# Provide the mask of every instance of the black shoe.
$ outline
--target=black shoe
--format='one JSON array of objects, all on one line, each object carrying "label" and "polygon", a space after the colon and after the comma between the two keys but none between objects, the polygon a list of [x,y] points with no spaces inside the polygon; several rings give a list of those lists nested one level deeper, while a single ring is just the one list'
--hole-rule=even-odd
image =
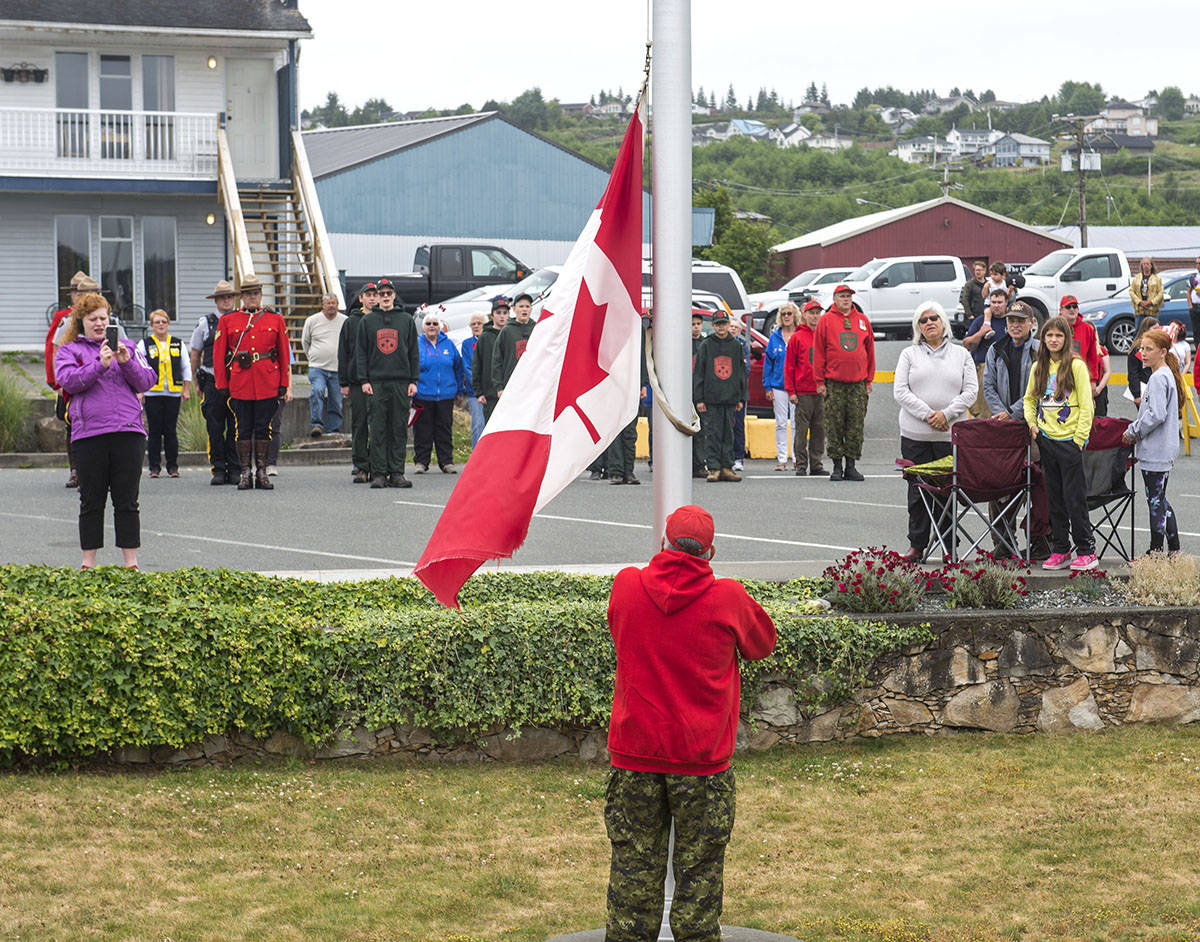
[{"label": "black shoe", "polygon": [[387,486],[394,488],[410,488],[413,486],[412,482],[406,479],[403,474],[397,472],[393,472],[389,475]]},{"label": "black shoe", "polygon": [[629,485],[640,485],[641,481],[637,477],[633,475],[629,475],[624,478],[624,484]]},{"label": "black shoe", "polygon": [[78,488],[78,478],[76,469],[71,469],[68,480],[65,484],[65,488]]},{"label": "black shoe", "polygon": [[210,485],[215,486],[219,486],[227,484],[227,478],[224,471],[220,471],[218,472],[214,472],[210,481]]},{"label": "black shoe", "polygon": [[227,470],[225,473],[225,484],[230,485],[235,485],[239,483],[240,479],[240,470]]},{"label": "black shoe", "polygon": [[352,483],[357,484],[368,483],[370,476],[368,472],[362,469],[355,469],[352,475]]},{"label": "black shoe", "polygon": [[613,476],[609,481],[609,485],[622,485],[626,483],[625,478]]},{"label": "black shoe", "polygon": [[[818,465],[809,471],[810,476],[828,476],[829,472],[822,465]],[[798,470],[796,474],[801,474],[802,472]]]},{"label": "black shoe", "polygon": [[386,476],[382,475],[377,477],[376,477],[371,481],[370,486],[373,489],[382,489],[388,487],[388,480]]},{"label": "black shoe", "polygon": [[843,468],[841,459],[834,459],[832,471],[830,475],[830,481],[843,481]]},{"label": "black shoe", "polygon": [[847,459],[845,463],[845,468],[843,476],[843,480],[861,482],[865,480],[863,475],[856,469],[854,459]]},{"label": "black shoe", "polygon": [[603,472],[597,471],[592,471],[589,476],[589,480],[592,481],[603,480],[605,476]]}]

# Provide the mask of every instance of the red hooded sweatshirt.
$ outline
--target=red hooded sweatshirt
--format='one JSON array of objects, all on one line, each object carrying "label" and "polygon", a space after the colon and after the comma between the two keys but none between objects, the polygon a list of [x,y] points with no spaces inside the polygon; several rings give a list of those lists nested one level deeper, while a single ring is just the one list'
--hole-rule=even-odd
[{"label": "red hooded sweatshirt", "polygon": [[736,580],[715,578],[707,560],[669,549],[656,554],[645,569],[626,568],[615,577],[608,610],[608,622],[617,653],[616,681],[608,743],[613,767],[636,771],[694,775],[714,775],[728,768],[735,744],[740,698],[738,655],[747,660],[763,659],[775,648],[776,634],[772,620]]},{"label": "red hooded sweatshirt", "polygon": [[830,380],[849,383],[874,381],[875,361],[873,342],[873,329],[865,314],[855,305],[847,317],[831,306],[821,317],[815,331],[813,370],[815,381],[819,386]]}]

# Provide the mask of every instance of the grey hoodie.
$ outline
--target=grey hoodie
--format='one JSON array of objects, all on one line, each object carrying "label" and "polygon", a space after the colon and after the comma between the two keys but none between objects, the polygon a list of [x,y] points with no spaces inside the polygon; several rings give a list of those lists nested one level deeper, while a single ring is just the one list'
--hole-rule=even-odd
[{"label": "grey hoodie", "polygon": [[1129,434],[1138,442],[1137,451],[1138,461],[1142,470],[1159,472],[1171,470],[1178,455],[1181,429],[1177,389],[1170,369],[1164,365],[1155,370],[1143,390],[1143,398],[1138,410],[1138,415],[1129,428]]}]

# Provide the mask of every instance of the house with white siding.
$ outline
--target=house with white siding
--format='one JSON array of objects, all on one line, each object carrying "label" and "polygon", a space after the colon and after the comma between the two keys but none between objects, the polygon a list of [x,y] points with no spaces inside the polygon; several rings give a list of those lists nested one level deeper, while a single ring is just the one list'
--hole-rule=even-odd
[{"label": "house with white siding", "polygon": [[135,326],[154,308],[163,308],[187,330],[212,306],[204,297],[221,278],[239,279],[253,274],[278,286],[267,300],[280,310],[317,306],[310,295],[320,293],[318,269],[333,262],[319,236],[320,214],[314,200],[305,201],[299,172],[307,163],[294,144],[298,122],[296,62],[300,42],[313,35],[295,0],[155,0],[146,4],[113,0],[5,0],[0,6],[0,63],[29,63],[28,77],[0,75],[0,277],[0,349],[38,348],[44,339],[48,312],[66,303],[64,287],[77,269],[95,278],[122,319]]},{"label": "house with white siding", "polygon": [[981,157],[993,156],[993,165],[997,167],[1011,167],[1046,165],[1050,158],[1050,142],[1034,137],[1014,132],[1005,135],[981,150]]}]

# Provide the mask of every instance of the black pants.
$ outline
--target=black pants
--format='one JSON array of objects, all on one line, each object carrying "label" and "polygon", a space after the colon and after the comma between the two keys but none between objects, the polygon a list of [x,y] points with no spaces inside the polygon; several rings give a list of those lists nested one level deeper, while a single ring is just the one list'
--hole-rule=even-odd
[{"label": "black pants", "polygon": [[269,439],[267,460],[268,466],[277,464],[281,441],[281,424],[285,402],[283,397],[278,397],[275,401],[275,410],[269,424]]},{"label": "black pants", "polygon": [[1189,309],[1190,319],[1192,327],[1192,343],[1200,348],[1200,305],[1192,305]]},{"label": "black pants", "polygon": [[143,436],[137,432],[114,432],[78,439],[73,444],[78,474],[80,506],[79,519],[80,546],[82,550],[93,550],[103,547],[103,525],[107,496],[111,493],[114,512],[115,544],[123,549],[140,547],[140,519],[138,502],[144,447]]},{"label": "black pants", "polygon": [[1109,394],[1108,387],[1105,386],[1094,399],[1093,403],[1095,416],[1104,417],[1108,415],[1109,399]]},{"label": "black pants", "polygon": [[234,416],[228,406],[229,398],[227,391],[218,389],[211,374],[200,371],[199,386],[202,397],[202,410],[206,423],[209,462],[213,474],[224,472],[235,475],[239,473],[240,467],[236,447],[236,424]]},{"label": "black pants", "polygon": [[637,431],[637,418],[619,432],[610,444],[606,453],[606,462],[611,478],[633,478],[634,471]]},{"label": "black pants", "polygon": [[257,400],[243,400],[230,397],[229,408],[236,419],[236,437],[238,441],[246,441],[250,440],[267,441],[270,435],[271,423],[276,411],[279,400],[275,397]]},{"label": "black pants", "polygon": [[352,464],[357,469],[364,471],[370,468],[368,445],[368,397],[361,391],[361,384],[355,383],[349,386],[349,394]]},{"label": "black pants", "polygon": [[736,459],[735,442],[735,427],[740,420],[744,426],[744,416],[742,412],[735,409],[735,403],[706,403],[706,411],[700,415],[707,451],[707,466],[710,472],[731,468]]},{"label": "black pants", "polygon": [[178,469],[178,451],[177,424],[181,403],[181,397],[173,396],[146,396],[144,404],[148,427],[147,442],[147,452],[150,471],[159,471],[161,467],[160,459],[164,450],[168,472]]},{"label": "black pants", "polygon": [[429,400],[413,397],[412,406],[421,410],[413,425],[414,463],[429,466],[432,453],[436,447],[438,466],[444,466],[453,463],[452,430],[454,399]]},{"label": "black pants", "polygon": [[[924,551],[930,541],[931,521],[925,508],[917,485],[911,481],[908,485],[907,505],[908,509],[908,541],[911,548]],[[915,464],[922,464],[952,455],[952,444],[947,441],[921,441],[907,438],[902,436],[900,440],[902,457],[911,461]],[[798,459],[797,467],[801,467]]]},{"label": "black pants", "polygon": [[1095,552],[1094,539],[1087,508],[1087,484],[1085,479],[1082,451],[1073,440],[1057,441],[1039,432],[1037,440],[1040,453],[1049,504],[1052,547],[1054,553],[1069,553],[1073,536],[1077,555],[1089,555]]},{"label": "black pants", "polygon": [[368,401],[370,469],[376,478],[391,473],[403,474],[406,457],[410,403],[408,392],[408,382],[404,380],[380,380],[372,383],[373,394],[366,397]]}]

